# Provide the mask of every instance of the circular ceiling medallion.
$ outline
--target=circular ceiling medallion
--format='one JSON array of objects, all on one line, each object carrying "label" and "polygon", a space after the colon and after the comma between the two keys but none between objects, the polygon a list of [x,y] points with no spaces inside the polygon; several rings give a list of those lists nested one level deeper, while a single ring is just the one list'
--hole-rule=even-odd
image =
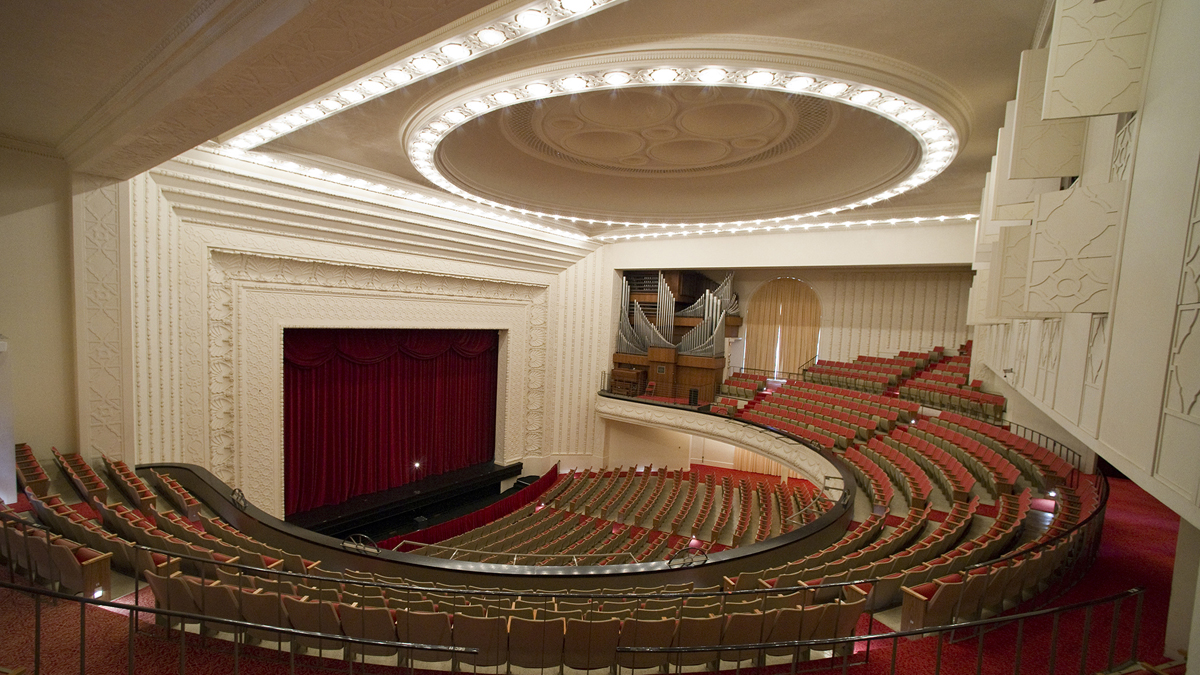
[{"label": "circular ceiling medallion", "polygon": [[959,151],[959,133],[943,114],[903,94],[842,77],[775,68],[717,65],[705,57],[680,57],[676,65],[629,54],[625,62],[592,63],[584,70],[565,62],[552,71],[516,73],[490,83],[446,95],[408,125],[402,135],[411,164],[433,184],[462,197],[529,215],[608,225],[691,224],[751,225],[809,218],[874,204],[907,192],[941,174]]},{"label": "circular ceiling medallion", "polygon": [[[649,87],[584,93],[515,105],[504,109],[501,131],[513,146],[544,161],[596,173],[650,177],[722,173],[767,164],[799,154],[828,134],[837,117],[831,102],[814,97],[727,87]],[[636,143],[632,135],[641,135]]]}]

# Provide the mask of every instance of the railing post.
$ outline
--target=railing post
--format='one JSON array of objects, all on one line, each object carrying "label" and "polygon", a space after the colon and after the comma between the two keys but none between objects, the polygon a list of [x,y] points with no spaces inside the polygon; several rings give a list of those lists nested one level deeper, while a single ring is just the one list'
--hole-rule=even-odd
[{"label": "railing post", "polygon": [[41,621],[41,594],[35,594],[35,625],[34,648],[34,675],[40,675],[40,643]]},{"label": "railing post", "polygon": [[80,604],[80,675],[86,675],[86,612],[87,604],[82,602]]}]

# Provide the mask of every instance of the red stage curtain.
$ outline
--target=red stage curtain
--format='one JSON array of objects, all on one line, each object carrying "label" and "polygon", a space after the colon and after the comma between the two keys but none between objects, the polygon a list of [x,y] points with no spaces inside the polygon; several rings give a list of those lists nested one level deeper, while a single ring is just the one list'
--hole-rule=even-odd
[{"label": "red stage curtain", "polygon": [[284,333],[285,513],[297,513],[487,461],[494,458],[498,340],[497,331],[360,329],[286,329]]},{"label": "red stage curtain", "polygon": [[409,534],[396,536],[379,543],[378,547],[402,551],[411,551],[417,546],[409,543],[397,548],[404,541],[426,543],[436,543],[462,534],[508,515],[540,498],[559,479],[557,464],[536,481],[516,493],[476,511],[442,523]]}]

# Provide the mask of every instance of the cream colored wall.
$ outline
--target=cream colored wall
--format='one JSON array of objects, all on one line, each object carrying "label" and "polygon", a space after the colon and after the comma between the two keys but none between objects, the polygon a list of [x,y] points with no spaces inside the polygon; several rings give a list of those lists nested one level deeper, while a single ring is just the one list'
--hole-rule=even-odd
[{"label": "cream colored wall", "polygon": [[852,360],[861,355],[893,354],[903,350],[923,351],[936,346],[956,347],[967,340],[968,299],[972,274],[969,270],[946,271],[938,270],[793,268],[764,270],[744,269],[737,271],[735,287],[743,303],[748,303],[757,288],[774,278],[788,276],[800,279],[812,286],[821,300],[822,312],[819,355],[822,360]]},{"label": "cream colored wall", "polygon": [[606,451],[609,466],[643,466],[650,465],[661,468],[675,469],[688,467],[692,435],[666,429],[631,424],[605,419],[606,435]]},{"label": "cream colored wall", "polygon": [[0,334],[7,336],[14,392],[14,441],[29,443],[40,456],[48,456],[53,445],[62,451],[74,451],[77,446],[72,275],[70,190],[67,167],[59,160],[0,147]]},{"label": "cream colored wall", "polygon": [[[76,232],[84,278],[128,278],[118,293],[104,294],[92,284],[79,286],[81,401],[89,407],[82,427],[91,453],[104,452],[136,462],[183,461],[205,466],[269,512],[282,515],[282,330],[290,326],[498,329],[502,332],[496,461],[525,461],[529,474],[546,469],[559,457],[603,460],[602,430],[592,407],[608,352],[610,275],[596,246],[489,229],[447,219],[443,213],[416,213],[370,195],[284,181],[197,159],[177,160],[120,185],[100,185],[78,177]],[[376,232],[406,238],[426,228],[415,253],[406,245],[386,246]],[[490,264],[503,241],[512,264]],[[95,335],[119,335],[112,348]],[[346,235],[327,236],[339,227]]]},{"label": "cream colored wall", "polygon": [[[1061,206],[1063,192],[1034,195],[1034,208],[1026,211],[1035,238],[1040,229],[1070,246],[1089,245],[1062,254],[1057,266],[1060,311],[984,317],[975,325],[977,365],[989,369],[988,377],[1003,378],[1019,401],[1018,410],[1027,402],[1194,525],[1200,523],[1200,355],[1196,316],[1200,315],[1200,262],[1200,83],[1191,71],[1200,59],[1200,47],[1194,38],[1200,28],[1200,4],[1186,0],[1161,0],[1155,17],[1137,113],[1127,131],[1119,132],[1115,115],[1088,116],[1076,194],[1086,195],[1090,212],[1074,216]],[[1086,284],[1084,309],[1076,309],[1073,278]],[[1099,228],[1096,216],[1116,209],[1116,226]],[[1054,252],[1052,245],[1039,253],[1034,242],[1027,257],[1031,261]],[[1080,67],[1076,72],[1099,78],[1098,71]],[[1051,210],[1036,208],[1039,203],[1056,205]],[[1103,273],[1083,272],[1085,264]],[[989,236],[981,222],[981,241]],[[1029,270],[1025,279],[1039,281]],[[976,293],[989,291],[977,284]]]}]

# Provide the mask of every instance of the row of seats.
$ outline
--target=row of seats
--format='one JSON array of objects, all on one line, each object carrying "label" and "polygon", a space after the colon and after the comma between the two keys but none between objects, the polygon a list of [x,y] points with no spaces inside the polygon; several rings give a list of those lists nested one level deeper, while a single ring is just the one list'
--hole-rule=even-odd
[{"label": "row of seats", "polygon": [[915,437],[897,428],[889,436],[881,437],[882,441],[910,457],[938,482],[944,493],[953,501],[967,501],[976,484],[975,478],[959,460],[945,450],[923,439]]},{"label": "row of seats", "polygon": [[884,443],[878,438],[873,438],[861,448],[863,455],[880,466],[900,487],[910,505],[916,508],[920,508],[927,504],[932,490],[932,483],[929,477],[912,459]]},{"label": "row of seats", "polygon": [[71,482],[85,502],[97,501],[104,504],[107,499],[107,486],[86,461],[77,453],[62,454],[55,448],[51,448],[55,461]]},{"label": "row of seats", "polygon": [[952,454],[972,470],[975,476],[981,480],[993,497],[1014,492],[1022,473],[1012,462],[993,449],[974,439],[927,420],[921,420],[917,425],[909,427],[909,434],[929,442]]},{"label": "row of seats", "polygon": [[101,458],[107,473],[120,490],[139,509],[155,510],[157,499],[155,495],[148,485],[130,469],[125,462],[118,460],[110,460],[107,456],[102,454]]},{"label": "row of seats", "polygon": [[48,493],[49,478],[36,458],[31,447],[27,444],[18,444],[15,449],[16,453],[15,457],[17,474],[18,488],[22,490],[29,488],[35,495],[44,496]]},{"label": "row of seats", "polygon": [[855,475],[858,483],[864,490],[876,506],[888,507],[894,496],[892,484],[881,467],[876,463],[871,461],[855,448],[851,447],[843,454],[843,458],[847,461]]},{"label": "row of seats", "polygon": [[766,417],[802,426],[814,432],[832,437],[835,441],[835,445],[839,448],[844,449],[858,436],[858,428],[852,428],[790,407],[784,403],[777,403],[774,396],[759,403],[753,407],[753,412]]},{"label": "row of seats", "polygon": [[882,394],[889,386],[894,385],[891,375],[877,375],[860,370],[819,366],[813,366],[806,369],[803,374],[803,381]]},{"label": "row of seats", "polygon": [[1020,468],[1022,473],[1030,478],[1039,489],[1047,490],[1066,482],[1075,468],[1063,458],[1047,449],[1006,429],[961,415],[943,411],[938,417],[930,419],[935,423],[972,438],[1000,453]]},{"label": "row of seats", "polygon": [[[213,617],[204,628],[234,632],[219,619],[245,621],[320,634],[295,635],[259,628],[247,630],[249,641],[288,642],[294,651],[343,650],[347,659],[362,653],[395,657],[398,665],[450,662],[451,670],[476,667],[571,668],[590,670],[620,666],[632,668],[701,666],[719,667],[719,661],[765,663],[771,651],[760,650],[672,653],[618,652],[619,647],[659,648],[750,644],[800,640],[830,639],[852,636],[865,606],[865,596],[848,586],[847,598],[808,606],[668,618],[605,618],[596,620],[560,617],[540,619],[500,612],[493,616],[489,607],[480,607],[485,614],[385,608],[253,590],[181,576],[146,575],[159,608]],[[345,638],[477,649],[475,654],[354,644]],[[780,657],[808,657],[791,649],[774,650]]]},{"label": "row of seats", "polygon": [[88,597],[109,597],[111,588],[111,554],[95,550],[80,543],[24,521],[7,505],[0,504],[0,527],[4,528],[0,541],[0,556],[15,572],[23,572],[36,582],[41,580],[60,592],[83,594]]},{"label": "row of seats", "polygon": [[897,421],[916,419],[920,406],[914,402],[906,401],[896,398],[859,391],[802,381],[789,380],[781,387],[780,392],[790,392],[794,395],[799,395],[799,392],[813,392],[826,395],[839,400],[864,404],[879,409],[897,411]]},{"label": "row of seats", "polygon": [[777,429],[783,432],[814,444],[827,450],[832,450],[838,441],[834,436],[815,430],[808,425],[793,421],[786,421],[780,416],[762,413],[756,410],[742,412],[741,418],[747,421]]},{"label": "row of seats", "polygon": [[175,480],[152,469],[151,476],[155,485],[177,511],[183,514],[189,520],[196,520],[200,515],[201,502],[192,495]]},{"label": "row of seats", "polygon": [[918,380],[908,380],[899,387],[899,394],[903,398],[920,402],[925,405],[985,416],[991,419],[1001,419],[1006,408],[1006,401],[1004,396]]}]

